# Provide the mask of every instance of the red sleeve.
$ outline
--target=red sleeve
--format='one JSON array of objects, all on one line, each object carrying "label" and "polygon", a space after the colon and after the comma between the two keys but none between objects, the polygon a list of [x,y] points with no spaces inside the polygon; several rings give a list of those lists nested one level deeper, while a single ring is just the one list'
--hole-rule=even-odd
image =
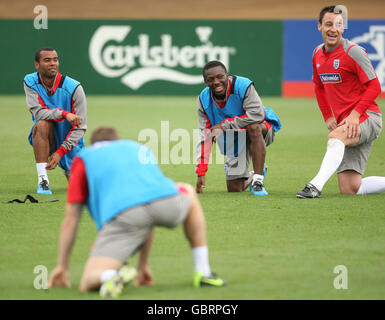
[{"label": "red sleeve", "polygon": [[201,176],[205,176],[208,169],[208,165],[206,164],[199,163],[197,167],[196,172],[198,177]]},{"label": "red sleeve", "polygon": [[324,87],[319,77],[318,72],[316,67],[315,54],[314,54],[312,62],[313,66],[313,75],[312,79],[315,86],[315,94],[317,99],[318,105],[323,116],[325,121],[331,117],[333,116],[333,114],[329,103],[326,95]]},{"label": "red sleeve", "polygon": [[70,112],[63,110],[62,109],[62,114],[63,118],[67,118],[66,117]]},{"label": "red sleeve", "polygon": [[359,102],[354,109],[355,110],[360,114],[362,114],[367,110],[368,106],[373,105],[373,101],[375,101],[375,100],[381,92],[381,86],[377,77],[374,79],[369,81],[366,85],[366,89],[362,95]]},{"label": "red sleeve", "polygon": [[323,116],[325,121],[331,117],[334,116],[328,101],[327,98],[324,87],[316,84],[315,87],[315,94],[317,99],[318,105]]},{"label": "red sleeve", "polygon": [[323,85],[319,77],[318,72],[316,67],[315,56],[313,56],[312,62],[313,72],[312,76],[312,80],[315,85],[319,85],[317,86],[323,87]]},{"label": "red sleeve", "polygon": [[62,158],[67,152],[68,154],[69,150],[67,150],[62,146],[60,146],[56,151]]},{"label": "red sleeve", "polygon": [[84,163],[80,157],[75,157],[72,163],[71,169],[71,173],[68,186],[67,199],[67,203],[86,203],[88,196],[88,184],[86,176],[86,172]]},{"label": "red sleeve", "polygon": [[201,142],[201,148],[200,157],[197,164],[196,169],[197,176],[205,176],[206,173],[208,169],[208,165],[212,147],[212,145],[211,141],[207,139],[207,135],[211,126],[212,126],[209,118],[205,112],[204,114],[206,118],[205,138],[206,139]]}]

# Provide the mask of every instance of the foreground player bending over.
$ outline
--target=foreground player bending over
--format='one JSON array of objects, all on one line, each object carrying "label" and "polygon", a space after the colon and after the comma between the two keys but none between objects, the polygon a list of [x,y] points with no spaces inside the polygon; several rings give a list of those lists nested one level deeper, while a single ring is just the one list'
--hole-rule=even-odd
[{"label": "foreground player bending over", "polygon": [[139,249],[136,285],[153,285],[153,280],[148,261],[155,226],[173,228],[183,222],[185,234],[191,246],[195,267],[193,286],[223,286],[227,283],[211,272],[206,241],[205,220],[201,206],[192,186],[185,184],[176,184],[162,174],[151,151],[144,146],[130,140],[119,140],[115,128],[101,127],[94,131],[91,137],[91,146],[74,159],[69,182],[66,212],[60,233],[59,252],[57,267],[50,276],[49,287],[58,286],[70,286],[69,275],[70,254],[75,240],[76,232],[82,210],[83,204],[87,203],[88,209],[99,231],[94,247],[86,264],[80,286],[81,291],[99,290],[102,296],[118,296],[122,291],[124,284],[130,282],[136,275],[136,270],[125,265],[130,257]]},{"label": "foreground player bending over", "polygon": [[329,131],[327,147],[319,172],[296,196],[300,198],[320,198],[323,186],[337,170],[340,193],[345,194],[360,194],[380,193],[385,191],[385,177],[374,176],[362,178],[373,142],[380,134],[382,127],[382,116],[375,100],[381,91],[379,81],[366,52],[363,48],[342,37],[344,29],[342,16],[335,6],[324,7],[320,13],[318,27],[322,35],[324,43],[315,48],[313,55],[313,79],[317,101]]}]

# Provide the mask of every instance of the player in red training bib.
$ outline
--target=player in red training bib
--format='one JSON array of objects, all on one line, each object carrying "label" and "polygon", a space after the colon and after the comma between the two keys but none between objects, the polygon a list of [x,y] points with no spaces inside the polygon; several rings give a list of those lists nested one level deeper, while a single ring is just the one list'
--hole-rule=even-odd
[{"label": "player in red training bib", "polygon": [[324,43],[316,47],[313,53],[313,79],[317,101],[329,132],[327,147],[319,172],[296,196],[300,198],[317,198],[321,196],[322,189],[331,176],[337,171],[340,193],[345,194],[361,194],[380,193],[385,191],[385,177],[379,177],[375,176],[362,178],[373,142],[380,134],[382,127],[382,115],[375,100],[381,92],[380,84],[365,49],[342,37],[344,29],[343,13],[338,6],[329,6],[322,9],[319,16],[318,28],[322,35]]}]

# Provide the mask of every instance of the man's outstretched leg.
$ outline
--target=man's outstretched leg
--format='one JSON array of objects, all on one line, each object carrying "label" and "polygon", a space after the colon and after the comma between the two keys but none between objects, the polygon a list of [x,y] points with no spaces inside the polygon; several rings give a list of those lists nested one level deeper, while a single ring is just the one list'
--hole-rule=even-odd
[{"label": "man's outstretched leg", "polygon": [[209,257],[208,248],[206,240],[206,233],[205,220],[202,208],[192,186],[185,184],[179,184],[179,187],[185,190],[189,196],[191,201],[189,211],[184,222],[184,231],[192,249],[192,253],[195,266],[195,274],[193,283],[194,287],[209,286],[216,286],[220,287],[226,285],[226,281],[216,276],[211,270],[209,263]]},{"label": "man's outstretched leg", "polygon": [[385,192],[385,177],[375,176],[369,176],[371,177],[366,177],[361,179],[361,184],[356,194],[359,195],[369,194],[373,194]]},{"label": "man's outstretched leg", "polygon": [[356,194],[358,195],[373,194],[385,192],[385,177],[377,176],[371,176],[363,178],[361,174],[355,171],[351,170],[348,170],[338,173],[338,179],[339,187],[341,194]]},{"label": "man's outstretched leg", "polygon": [[359,194],[380,193],[385,191],[385,177],[371,177],[361,178],[363,174],[373,141],[379,134],[381,126],[375,123],[380,121],[370,117],[357,127],[357,134],[353,137],[348,137],[348,129],[347,124],[343,124],[335,129],[329,134],[328,139],[327,149],[318,174],[306,185],[304,189],[297,194],[297,198],[315,198],[320,197],[322,188],[332,175],[337,171],[339,187],[341,194]]},{"label": "man's outstretched leg", "polygon": [[55,145],[55,142],[53,134],[53,124],[50,122],[45,120],[41,120],[35,123],[32,134],[33,140],[33,147],[36,163],[37,172],[38,176],[38,184],[37,193],[40,194],[52,194],[52,193],[49,187],[49,181],[47,172],[46,167],[51,148]]}]

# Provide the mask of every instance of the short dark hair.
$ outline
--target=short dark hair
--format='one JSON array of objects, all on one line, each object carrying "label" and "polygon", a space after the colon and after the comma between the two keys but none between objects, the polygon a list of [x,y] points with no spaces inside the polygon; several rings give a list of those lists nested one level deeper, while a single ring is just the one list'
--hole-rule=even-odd
[{"label": "short dark hair", "polygon": [[119,136],[115,128],[113,127],[103,126],[101,126],[97,128],[92,132],[90,140],[91,144],[92,144],[99,141],[109,141],[118,140]]},{"label": "short dark hair", "polygon": [[41,48],[40,48],[36,51],[35,56],[35,61],[38,62],[40,61],[41,51],[54,51],[56,50],[50,47],[43,47]]},{"label": "short dark hair", "polygon": [[321,24],[325,14],[329,12],[333,13],[337,13],[333,10],[337,7],[335,6],[328,6],[324,8],[323,8],[319,14],[318,22]]},{"label": "short dark hair", "polygon": [[322,9],[319,14],[319,20],[318,20],[321,25],[322,23],[322,21],[325,14],[329,12],[332,13],[338,14],[342,14],[342,9],[338,10],[338,8],[336,9],[337,6],[335,5],[331,5],[333,6],[327,6]]},{"label": "short dark hair", "polygon": [[225,71],[227,74],[227,70],[225,66],[222,62],[215,60],[212,61],[209,61],[204,67],[202,70],[203,79],[204,77],[205,79],[205,74],[206,70],[216,67],[221,66]]}]

